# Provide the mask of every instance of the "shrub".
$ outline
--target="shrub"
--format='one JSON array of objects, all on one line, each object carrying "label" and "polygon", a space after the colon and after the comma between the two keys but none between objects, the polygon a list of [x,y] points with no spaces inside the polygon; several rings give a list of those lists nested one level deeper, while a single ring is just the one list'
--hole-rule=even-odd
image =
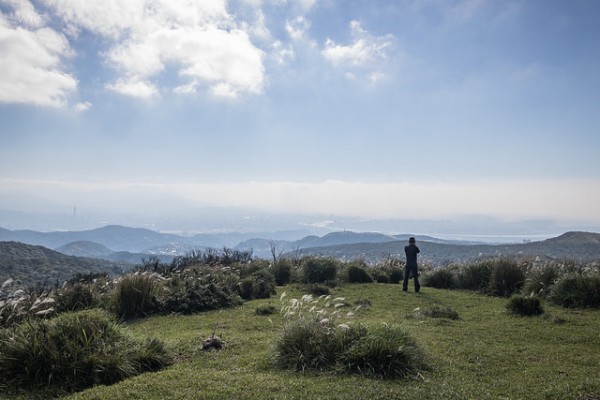
[{"label": "shrub", "polygon": [[549,299],[556,304],[566,307],[597,308],[600,307],[600,275],[589,275],[585,276],[579,275],[570,275],[559,280],[552,288],[550,292]]},{"label": "shrub", "polygon": [[367,271],[364,267],[356,264],[352,264],[347,268],[348,279],[349,283],[372,283],[373,280]]},{"label": "shrub", "polygon": [[[306,295],[300,300],[291,298],[289,305],[282,307],[285,319],[283,333],[276,344],[275,364],[280,368],[301,371],[309,370],[354,373],[361,373],[376,377],[387,378],[404,377],[415,374],[422,368],[426,368],[424,352],[409,335],[399,327],[385,324],[368,328],[362,325],[355,326],[349,323],[339,323],[339,309],[345,302],[344,298],[331,299],[330,296],[314,300],[312,296]],[[351,317],[354,313],[348,312],[345,317]],[[320,300],[324,300],[325,305],[321,306]],[[330,307],[337,311],[329,312]]]},{"label": "shrub", "polygon": [[404,378],[417,375],[419,371],[428,368],[424,351],[409,334],[397,325],[382,324],[370,327],[368,330],[364,328],[358,330],[358,337],[349,342],[350,346],[341,354],[340,361],[347,371],[357,373],[365,374],[376,377],[388,379],[395,378]]},{"label": "shrub", "polygon": [[514,261],[506,259],[499,259],[494,262],[494,265],[492,270],[488,287],[488,293],[495,296],[509,297],[511,295],[519,291],[523,285],[525,280],[525,275],[523,269]]},{"label": "shrub", "polygon": [[186,281],[187,284],[181,287],[177,291],[173,291],[163,299],[162,306],[163,311],[169,313],[179,313],[187,315],[202,312],[224,308],[228,308],[234,306],[239,298],[232,296],[229,292],[213,283],[205,284],[198,281]]},{"label": "shrub", "polygon": [[378,283],[390,283],[391,281],[390,277],[387,271],[385,270],[381,267],[375,267],[371,269],[370,274],[373,280]]},{"label": "shrub", "polygon": [[118,283],[115,289],[112,300],[112,309],[119,318],[130,319],[146,316],[158,311],[159,307],[157,297],[159,286],[155,274],[130,274],[122,277]]},{"label": "shrub", "polygon": [[100,310],[88,310],[83,312],[62,314],[55,319],[20,325],[13,330],[0,330],[0,379],[10,390],[27,389],[42,389],[55,393],[76,391],[98,384],[111,384],[146,371],[154,371],[170,364],[173,360],[159,340],[149,340],[144,343],[135,341],[124,333],[119,325]]},{"label": "shrub", "polygon": [[530,316],[541,315],[544,311],[540,299],[537,297],[531,296],[517,295],[513,295],[509,300],[506,306],[507,311],[514,314],[524,316]]},{"label": "shrub", "polygon": [[57,292],[56,299],[56,311],[59,312],[77,311],[94,308],[100,305],[93,288],[90,284],[78,283],[68,284],[63,288]]},{"label": "shrub", "polygon": [[350,327],[346,329],[337,326],[330,320],[321,318],[316,314],[293,320],[285,325],[282,335],[276,343],[276,349],[275,364],[282,369],[292,369],[298,371],[312,370],[323,371],[336,369],[341,360],[342,354],[356,342],[364,333],[362,328]]},{"label": "shrub", "polygon": [[269,298],[271,295],[276,293],[275,286],[275,280],[272,274],[266,270],[262,269],[253,273],[252,275],[241,280],[239,286],[239,291],[240,297],[247,300]]},{"label": "shrub", "polygon": [[541,296],[546,296],[550,294],[550,289],[559,278],[560,276],[560,271],[558,267],[554,265],[548,265],[540,270],[532,271],[527,278],[522,291],[527,294],[535,294]]},{"label": "shrub", "polygon": [[272,269],[272,273],[274,277],[276,285],[280,286],[287,285],[291,280],[291,276],[292,268],[291,261],[284,259],[282,259],[273,265]]},{"label": "shrub", "polygon": [[331,258],[324,258],[310,257],[303,260],[304,283],[331,283],[335,282],[338,270],[338,261]]},{"label": "shrub", "polygon": [[390,267],[389,270],[390,283],[394,284],[398,284],[403,280],[404,274],[403,269],[399,267]]},{"label": "shrub", "polygon": [[482,262],[480,263],[467,265],[460,270],[459,271],[456,279],[458,288],[462,289],[479,291],[484,292],[489,285],[493,266],[492,262]]},{"label": "shrub", "polygon": [[431,273],[426,275],[423,280],[423,285],[426,286],[441,289],[450,289],[455,287],[455,280],[453,272],[447,268],[437,268]]}]

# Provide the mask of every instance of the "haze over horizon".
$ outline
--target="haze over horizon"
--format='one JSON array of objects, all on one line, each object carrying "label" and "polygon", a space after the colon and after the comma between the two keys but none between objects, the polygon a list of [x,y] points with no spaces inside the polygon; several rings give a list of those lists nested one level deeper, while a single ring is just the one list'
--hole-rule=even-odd
[{"label": "haze over horizon", "polygon": [[0,0],[0,227],[13,224],[21,214],[25,225],[41,214],[71,215],[75,206],[80,216],[93,215],[126,225],[128,221],[163,221],[180,220],[183,231],[186,211],[191,213],[189,224],[200,223],[202,210],[231,210],[239,225],[249,210],[255,215],[281,215],[282,224],[292,215],[306,216],[306,223],[317,224],[335,216],[345,221],[379,220],[423,221],[421,233],[432,233],[436,222],[474,221],[472,231],[478,231],[480,221],[496,221],[499,232],[508,226],[525,228],[528,220],[532,231],[600,227],[600,51],[600,1],[507,1],[475,0],[431,1],[335,0],[116,0],[111,2],[52,0]]}]

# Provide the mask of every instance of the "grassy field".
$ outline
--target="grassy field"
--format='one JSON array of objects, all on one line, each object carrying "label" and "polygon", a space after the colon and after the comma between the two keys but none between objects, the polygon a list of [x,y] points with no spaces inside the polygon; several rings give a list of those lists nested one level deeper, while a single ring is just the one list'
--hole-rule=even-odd
[{"label": "grassy field", "polygon": [[[423,372],[420,379],[386,381],[354,375],[298,373],[274,370],[271,365],[274,343],[282,329],[282,317],[277,313],[267,316],[255,315],[256,308],[267,303],[280,308],[279,298],[248,302],[237,308],[190,316],[170,316],[154,317],[127,324],[127,329],[139,338],[151,336],[162,340],[178,354],[176,364],[160,372],[141,375],[112,386],[99,386],[65,398],[73,399],[379,399],[600,399],[600,310],[571,310],[544,305],[546,312],[542,317],[520,317],[507,314],[505,310],[506,299],[482,296],[466,292],[424,288],[421,293],[403,293],[398,285],[366,284],[361,285],[345,285],[332,290],[333,296],[346,298],[349,311],[359,301],[370,300],[371,306],[357,311],[353,322],[399,324],[412,334],[427,351],[432,370]],[[425,310],[435,305],[451,308],[459,313],[459,320],[422,317],[417,309]],[[202,341],[214,332],[227,343],[222,351],[201,352]],[[299,297],[303,294],[294,287],[278,288],[278,294],[287,291],[288,297]]]}]

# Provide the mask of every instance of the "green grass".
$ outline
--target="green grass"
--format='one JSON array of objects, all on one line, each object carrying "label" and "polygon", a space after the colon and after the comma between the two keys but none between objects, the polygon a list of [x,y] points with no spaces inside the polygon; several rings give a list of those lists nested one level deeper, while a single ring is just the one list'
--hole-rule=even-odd
[{"label": "green grass", "polygon": [[[483,296],[466,292],[423,288],[421,293],[403,293],[399,285],[377,284],[358,285],[344,285],[331,289],[333,297],[345,297],[348,304],[343,310],[354,310],[356,301],[370,301],[371,305],[355,312],[355,323],[378,324],[383,322],[402,326],[427,352],[432,369],[422,372],[422,379],[383,380],[357,375],[322,374],[281,371],[271,367],[274,345],[281,332],[282,320],[281,315],[255,315],[257,307],[269,305],[280,308],[278,298],[252,301],[235,308],[188,316],[160,316],[139,320],[125,325],[138,338],[155,337],[164,341],[177,355],[177,363],[159,372],[144,374],[111,386],[98,386],[65,398],[76,399],[313,399],[571,399],[600,397],[600,310],[571,310],[545,304],[546,316],[539,318],[522,318],[508,314],[505,309],[506,299]],[[414,318],[414,310],[448,306],[460,315],[460,319]],[[201,343],[214,333],[227,343],[223,351],[201,352]],[[278,293],[288,292],[287,298],[304,295],[292,287],[278,288]]]}]

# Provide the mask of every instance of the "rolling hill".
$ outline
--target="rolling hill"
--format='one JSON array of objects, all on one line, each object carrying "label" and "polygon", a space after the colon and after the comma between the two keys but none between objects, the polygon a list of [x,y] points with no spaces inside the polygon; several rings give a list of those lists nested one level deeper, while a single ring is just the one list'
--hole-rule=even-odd
[{"label": "rolling hill", "polygon": [[[541,256],[558,259],[570,259],[584,261],[600,261],[600,234],[585,232],[568,232],[557,237],[538,242],[502,245],[479,244],[475,245],[469,244],[461,245],[423,241],[417,241],[421,251],[421,260],[437,265],[452,262],[463,262],[484,257],[509,256]],[[404,258],[404,249],[405,241],[394,241],[396,242],[347,244],[322,247],[315,247],[302,249],[301,254],[329,256],[347,260],[361,258],[370,262],[375,262],[389,257]]]},{"label": "rolling hill", "polygon": [[106,272],[110,274],[118,274],[129,268],[128,265],[96,259],[68,256],[41,246],[31,245],[15,242],[0,242],[0,282],[4,282],[10,278],[20,281],[25,286],[41,283],[53,284],[58,281],[60,283],[71,278],[77,273],[86,274],[92,272]]}]

